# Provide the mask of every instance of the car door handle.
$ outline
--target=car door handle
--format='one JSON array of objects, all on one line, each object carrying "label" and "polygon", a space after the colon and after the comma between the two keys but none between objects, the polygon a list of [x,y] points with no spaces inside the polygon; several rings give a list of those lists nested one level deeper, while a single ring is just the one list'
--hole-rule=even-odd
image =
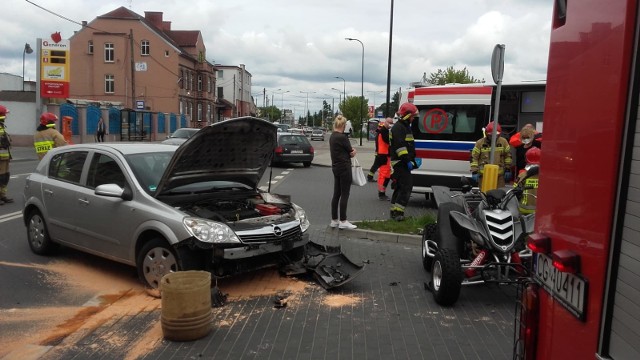
[{"label": "car door handle", "polygon": [[81,198],[79,198],[78,201],[81,205],[89,205],[89,200]]}]

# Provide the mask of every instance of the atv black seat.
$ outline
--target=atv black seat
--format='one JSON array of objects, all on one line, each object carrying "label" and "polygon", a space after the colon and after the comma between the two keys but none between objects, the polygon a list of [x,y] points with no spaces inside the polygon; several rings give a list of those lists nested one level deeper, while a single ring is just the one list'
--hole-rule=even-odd
[{"label": "atv black seat", "polygon": [[487,195],[487,200],[490,206],[497,206],[500,202],[506,195],[506,192],[502,189],[492,189],[487,192],[486,197]]}]

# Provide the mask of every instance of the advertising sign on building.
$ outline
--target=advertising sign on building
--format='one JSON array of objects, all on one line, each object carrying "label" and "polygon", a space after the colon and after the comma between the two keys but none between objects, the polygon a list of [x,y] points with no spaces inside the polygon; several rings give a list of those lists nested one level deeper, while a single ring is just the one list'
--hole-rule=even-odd
[{"label": "advertising sign on building", "polygon": [[46,98],[65,98],[69,97],[70,68],[70,41],[66,39],[62,39],[60,33],[57,32],[51,35],[50,39],[43,39],[41,43],[40,66],[40,85],[41,97]]}]

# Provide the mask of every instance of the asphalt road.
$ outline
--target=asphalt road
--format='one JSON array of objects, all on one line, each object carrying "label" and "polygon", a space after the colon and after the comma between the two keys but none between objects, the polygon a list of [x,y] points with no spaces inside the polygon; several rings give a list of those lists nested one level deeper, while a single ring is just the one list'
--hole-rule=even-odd
[{"label": "asphalt road", "polygon": [[[465,288],[457,307],[441,309],[422,286],[428,276],[421,266],[419,246],[345,238],[340,232],[326,233],[326,228],[330,220],[330,202],[332,187],[331,169],[321,162],[305,169],[301,164],[267,170],[260,186],[265,189],[271,181],[271,192],[291,195],[292,200],[304,208],[310,217],[312,238],[319,241],[337,240],[352,259],[371,262],[365,273],[337,292],[330,294],[315,285],[298,297],[299,306],[292,305],[286,312],[273,312],[270,293],[232,301],[215,314],[216,331],[200,341],[185,343],[162,342],[158,332],[159,302],[144,294],[138,282],[133,268],[64,248],[54,257],[36,256],[30,252],[20,212],[22,204],[21,192],[26,174],[35,168],[37,160],[25,160],[12,162],[9,192],[17,201],[0,207],[0,359],[103,358],[107,359],[278,358],[360,358],[360,354],[372,359],[413,358],[436,359],[509,359],[512,339],[513,290],[483,287]],[[350,221],[388,218],[388,202],[378,200],[375,184],[369,183],[362,187],[352,187],[348,211]],[[245,284],[252,289],[282,280],[265,271],[253,273],[252,277],[231,279],[232,283]],[[407,209],[408,215],[417,215],[430,211],[423,195],[414,194]],[[342,300],[356,299],[359,303],[348,302],[338,307],[324,305],[333,296],[342,296]],[[327,151],[327,140],[313,143],[320,155]]]}]

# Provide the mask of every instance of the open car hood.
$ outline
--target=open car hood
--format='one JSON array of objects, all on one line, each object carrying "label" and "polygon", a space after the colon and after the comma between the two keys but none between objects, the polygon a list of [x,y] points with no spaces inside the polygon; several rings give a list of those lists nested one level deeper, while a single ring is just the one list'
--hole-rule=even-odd
[{"label": "open car hood", "polygon": [[250,117],[241,117],[217,123],[204,127],[181,145],[176,150],[159,183],[155,195],[160,195],[177,187],[194,183],[214,180],[239,182],[255,188],[269,165],[277,142],[276,138],[277,127],[269,122],[258,118]]}]

